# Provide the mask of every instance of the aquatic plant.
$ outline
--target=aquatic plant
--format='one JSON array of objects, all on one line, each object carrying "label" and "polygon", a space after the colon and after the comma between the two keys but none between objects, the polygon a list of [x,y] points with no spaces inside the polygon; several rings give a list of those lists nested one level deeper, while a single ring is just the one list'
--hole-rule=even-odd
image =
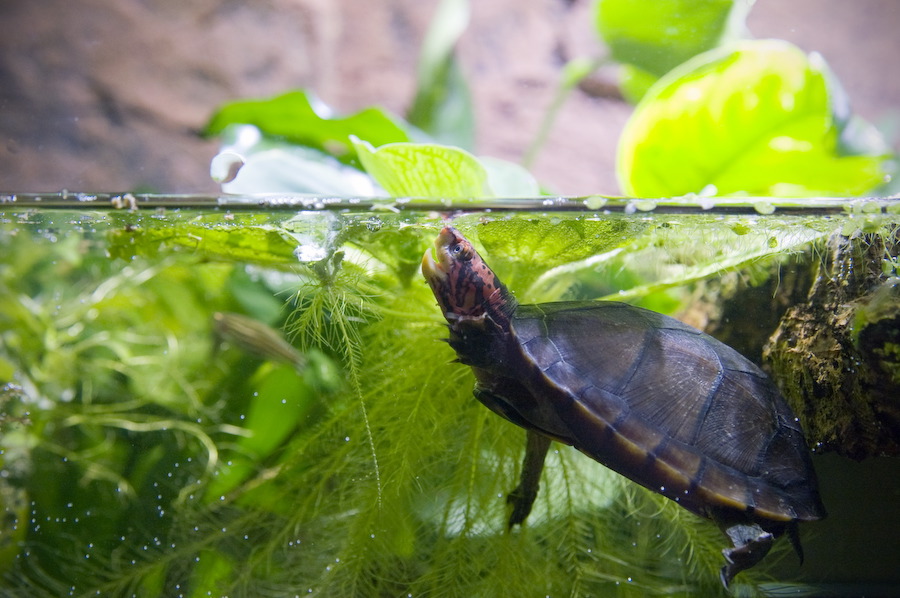
[{"label": "aquatic plant", "polygon": [[[529,524],[508,533],[504,498],[518,480],[524,433],[480,406],[471,395],[472,377],[440,340],[447,332],[417,266],[444,218],[436,213],[169,212],[11,212],[0,220],[0,496],[0,567],[4,595],[269,596],[717,595],[722,542],[716,527],[603,468],[567,447],[553,447]],[[770,216],[775,206],[760,199],[756,215],[674,217],[655,215],[649,199],[629,204],[632,214],[604,214],[605,197],[586,200],[594,212],[561,215],[457,214],[455,224],[473,239],[523,301],[620,297],[666,313],[679,313],[714,276],[775,271],[785,256],[819,246],[836,224],[823,219]],[[447,33],[437,23],[420,73],[423,85],[408,119],[433,136],[429,143],[412,143],[411,126],[377,108],[344,118],[327,115],[309,93],[292,92],[268,101],[243,101],[223,108],[206,127],[244,153],[246,164],[231,190],[277,179],[294,191],[418,194],[447,199],[447,208],[465,207],[469,194],[511,196],[535,194],[536,182],[525,170],[436,143],[456,131],[459,146],[471,138],[471,112],[450,109],[468,103],[452,47],[464,27],[454,18]],[[642,103],[623,149],[622,178],[638,192],[691,193],[684,201],[706,208],[715,204],[694,171],[640,156],[686,134],[662,134],[654,126],[691,105],[661,97],[681,84],[669,71],[684,59],[723,77],[729,64],[718,47],[730,34],[736,3],[712,1],[672,37],[638,35],[626,26],[641,3],[621,1],[598,5],[598,26],[618,61],[629,64],[628,94]],[[884,147],[856,144],[857,159],[843,161],[844,141],[872,139],[833,114],[834,102],[813,105],[821,137],[803,140],[812,157],[791,192],[822,191],[814,174],[839,162],[829,193],[872,188],[884,181]],[[797,90],[796,97],[833,98],[820,68],[782,48],[814,86]],[[882,234],[887,228],[878,214],[843,216],[844,233]],[[738,577],[733,591],[745,595],[759,594],[764,568]],[[784,152],[764,143],[753,160],[737,164],[744,175]],[[252,146],[241,148],[234,126],[256,126]],[[581,62],[568,70],[567,90],[590,70]],[[709,31],[700,44],[683,47],[687,30]],[[751,110],[735,109],[730,124],[741,129]],[[755,56],[771,48],[748,43],[739,54]],[[651,55],[679,57],[672,65],[646,61]],[[449,0],[444,6],[463,10],[467,3]],[[663,53],[642,47],[663,41]],[[764,79],[777,68],[758,68]],[[738,185],[731,193],[760,189]]]},{"label": "aquatic plant", "polygon": [[[2,322],[3,426],[4,584],[28,595],[282,595],[286,592],[325,595],[491,595],[503,591],[557,595],[687,595],[718,592],[721,538],[715,527],[611,473],[566,446],[552,450],[534,514],[522,530],[505,531],[505,494],[516,484],[524,434],[479,405],[471,395],[471,373],[454,364],[432,296],[413,267],[440,224],[430,216],[347,214],[329,225],[324,257],[301,265],[276,239],[295,239],[304,228],[296,219],[172,213],[163,218],[57,212],[2,226]],[[511,283],[540,299],[592,296],[627,279],[648,304],[677,309],[687,297],[678,289],[716,269],[742,268],[824,235],[820,221],[784,221],[796,237],[781,236],[778,218],[735,234],[740,218],[720,222],[721,237],[706,218],[635,224],[625,217],[560,223],[524,218],[481,219],[471,216],[458,221],[498,263],[510,265]],[[245,313],[249,328],[223,335],[216,330],[216,313]],[[267,339],[284,326],[304,357],[294,361]],[[268,239],[256,259],[234,249],[243,239]],[[672,275],[667,283],[649,284],[660,272],[644,270],[650,258]],[[528,253],[509,252],[509,236],[530,239]],[[736,580],[746,592],[765,574],[755,571]],[[611,254],[616,266],[589,256]]]}]

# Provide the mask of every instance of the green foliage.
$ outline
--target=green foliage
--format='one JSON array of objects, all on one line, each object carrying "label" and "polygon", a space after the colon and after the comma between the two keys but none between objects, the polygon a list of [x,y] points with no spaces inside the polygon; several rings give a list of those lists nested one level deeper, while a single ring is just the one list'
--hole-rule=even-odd
[{"label": "green foliage", "polygon": [[387,192],[396,197],[482,197],[490,195],[487,185],[487,172],[475,157],[461,149],[433,144],[419,144],[403,143],[386,145],[376,149],[368,144],[356,141],[355,146],[361,161],[365,168]]},{"label": "green foliage", "polygon": [[[559,220],[523,217],[494,222],[479,229],[478,239],[492,259],[493,267],[503,270],[505,282],[520,290],[519,301],[536,302],[559,300],[574,283],[572,279],[564,281],[552,274],[555,268],[593,258],[634,242],[647,227],[647,223],[631,219],[577,220]],[[540,264],[545,274],[551,273],[549,278],[544,278],[545,284],[543,289],[537,290],[535,286],[541,271],[535,268],[534,264]]]},{"label": "green foliage", "polygon": [[636,0],[597,0],[595,4],[595,28],[609,49],[613,59],[625,66],[624,89],[628,97],[637,101],[655,80],[694,56],[714,48],[742,34],[748,4],[731,0],[658,0],[650,4]]},{"label": "green foliage", "polygon": [[415,96],[407,114],[410,123],[432,136],[435,140],[469,150],[473,149],[475,132],[474,111],[468,86],[455,56],[455,45],[468,26],[470,11],[469,0],[443,0],[439,6],[423,43],[418,69],[418,84]]},{"label": "green foliage", "polygon": [[[895,167],[890,150],[873,127],[849,111],[847,97],[821,57],[776,40],[740,41],[749,4],[730,0],[666,0],[650,4],[629,0],[604,0],[596,2],[595,25],[611,54],[625,68],[621,86],[627,98],[642,98],[619,140],[617,174],[624,193],[634,196],[666,197],[690,194],[795,197],[863,195],[884,184]],[[345,195],[372,195],[384,192],[395,197],[463,198],[535,196],[541,192],[538,184],[524,168],[488,158],[478,159],[459,147],[430,143],[418,133],[416,144],[410,139],[415,128],[373,108],[345,118],[332,118],[323,103],[311,101],[306,92],[292,92],[270,100],[237,102],[221,108],[206,127],[206,134],[223,134],[225,144],[214,165],[215,177],[228,181],[231,169],[243,163],[235,181],[222,185],[228,193],[299,192]],[[423,48],[419,66],[419,84],[408,118],[432,137],[469,148],[472,138],[473,108],[453,51],[468,22],[469,6],[465,0],[445,0],[440,6]],[[562,71],[559,89],[522,161],[528,167],[534,160],[569,92],[603,61],[572,59]]]},{"label": "green foliage", "polygon": [[[0,575],[10,595],[264,596],[306,594],[325,596],[717,595],[723,538],[712,524],[612,473],[566,446],[551,449],[534,512],[522,529],[505,530],[505,496],[517,483],[525,435],[472,399],[473,375],[442,342],[443,320],[419,274],[420,259],[444,221],[439,214],[311,212],[270,214],[170,211],[164,214],[18,213],[0,219],[0,496]],[[759,42],[689,58],[730,36],[743,17],[732,2],[662,2],[647,15],[646,3],[605,0],[598,8],[598,23],[619,59],[630,63],[638,91],[663,75],[642,101],[622,140],[621,175],[630,192],[654,196],[699,192],[713,184],[720,193],[863,193],[879,182],[883,153],[871,129],[841,109],[840,91],[823,65],[780,43]],[[798,251],[829,232],[818,219],[638,215],[494,214],[475,212],[454,219],[523,302],[620,296],[669,314],[686,308],[692,283]],[[375,108],[337,119],[303,91],[263,101],[236,102],[220,109],[205,130],[222,136],[245,164],[229,190],[372,194],[456,199],[537,195],[537,182],[522,168],[435,143],[411,143],[414,128]],[[411,121],[439,140],[457,130],[461,146],[471,135],[471,107],[452,51],[467,19],[467,2],[446,0],[427,39]],[[569,90],[597,63],[575,60],[566,69],[562,90]],[[753,595],[763,567],[740,574],[738,592]],[[846,217],[847,231],[881,226],[876,215]]]},{"label": "green foliage", "polygon": [[294,91],[266,100],[249,100],[232,102],[220,108],[212,117],[204,129],[204,134],[210,136],[222,133],[230,124],[252,124],[267,135],[274,136],[347,160],[354,157],[354,149],[349,140],[351,134],[377,145],[410,140],[409,134],[397,119],[378,108],[368,108],[348,117],[333,117],[329,108],[305,92]]},{"label": "green foliage", "polygon": [[255,226],[252,221],[255,217],[241,217],[238,221],[224,222],[219,217],[205,218],[201,216],[186,222],[175,223],[171,221],[154,222],[152,226],[134,225],[114,232],[110,247],[111,257],[127,259],[134,255],[155,255],[161,251],[170,251],[174,249],[212,258],[251,262],[275,266],[284,264],[292,258],[297,245],[295,239],[284,230],[265,225]]},{"label": "green foliage", "polygon": [[[517,484],[525,433],[485,409],[471,395],[473,376],[442,342],[443,321],[416,266],[441,224],[425,214],[382,214],[267,216],[174,212],[144,220],[140,214],[80,215],[59,212],[0,228],[0,384],[7,384],[2,399],[3,525],[0,568],[5,586],[30,595],[280,595],[300,593],[359,596],[544,594],[555,595],[713,595],[721,592],[717,575],[724,540],[714,525],[631,483],[566,446],[551,450],[535,509],[524,528],[506,532],[504,495]],[[823,234],[811,223],[769,218],[765,227],[749,219],[511,218],[473,214],[456,220],[463,233],[479,241],[492,265],[524,300],[591,297],[617,285],[657,308],[679,309],[684,303],[678,284],[774,256],[771,240],[783,251]],[[321,257],[299,263],[292,252],[262,252],[259,261],[233,251],[241,239],[270,246],[260,229]],[[749,593],[762,568],[739,577]],[[237,320],[215,325],[222,314],[242,314]],[[279,328],[297,349],[283,348]],[[226,227],[232,238],[205,232]],[[200,236],[204,243],[192,246],[183,240]]]},{"label": "green foliage", "polygon": [[807,57],[802,51],[784,42],[765,40],[744,42],[729,49],[704,54],[676,68],[657,83],[639,104],[620,139],[618,173],[625,192],[635,196],[658,197],[696,193],[712,188],[713,194],[745,194],[767,196],[861,195],[884,180],[887,152],[883,145],[874,144],[862,152],[846,156],[838,144],[843,132],[826,64],[818,57]]}]

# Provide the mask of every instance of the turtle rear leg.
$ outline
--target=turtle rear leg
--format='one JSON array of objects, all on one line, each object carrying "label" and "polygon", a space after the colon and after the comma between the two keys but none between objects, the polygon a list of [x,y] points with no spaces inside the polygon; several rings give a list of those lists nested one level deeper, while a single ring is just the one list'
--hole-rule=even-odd
[{"label": "turtle rear leg", "polygon": [[804,554],[800,539],[798,525],[796,521],[793,521],[788,523],[786,530],[788,538],[799,559],[802,566],[804,559]]},{"label": "turtle rear leg", "polygon": [[551,443],[550,439],[536,432],[528,430],[527,434],[526,449],[519,485],[507,496],[507,502],[510,507],[510,512],[508,524],[510,528],[523,522],[530,513],[539,488],[539,481],[543,467],[546,454]]},{"label": "turtle rear leg", "polygon": [[727,589],[734,576],[738,573],[755,565],[769,552],[775,539],[775,535],[762,529],[759,525],[755,524],[737,524],[726,528],[725,532],[734,544],[733,548],[723,549],[723,553],[727,561],[726,565],[721,568],[720,577],[723,584]]}]

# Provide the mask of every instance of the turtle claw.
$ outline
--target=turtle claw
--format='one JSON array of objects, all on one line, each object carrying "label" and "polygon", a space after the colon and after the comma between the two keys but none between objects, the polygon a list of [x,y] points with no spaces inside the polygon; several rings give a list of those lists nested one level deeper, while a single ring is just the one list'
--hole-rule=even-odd
[{"label": "turtle claw", "polygon": [[791,522],[788,526],[786,531],[789,540],[799,559],[801,566],[804,561],[804,554],[799,535],[799,530],[796,522]]},{"label": "turtle claw", "polygon": [[536,486],[529,492],[521,484],[507,495],[506,503],[511,506],[508,522],[508,530],[514,526],[523,523],[530,513],[537,494],[538,487]]},{"label": "turtle claw", "polygon": [[727,563],[720,571],[720,576],[723,586],[727,589],[730,583],[738,573],[755,565],[769,552],[775,539],[774,534],[764,531],[759,525],[755,524],[738,524],[727,528],[725,532],[734,544],[734,548],[722,549]]}]

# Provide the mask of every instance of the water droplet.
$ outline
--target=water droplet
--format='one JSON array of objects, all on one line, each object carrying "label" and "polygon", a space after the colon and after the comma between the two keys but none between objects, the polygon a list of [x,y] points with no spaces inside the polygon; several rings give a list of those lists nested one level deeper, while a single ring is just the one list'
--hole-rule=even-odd
[{"label": "water droplet", "polygon": [[601,208],[606,204],[608,200],[604,197],[598,196],[592,196],[584,199],[584,204],[588,209],[593,210],[597,210]]},{"label": "water droplet", "polygon": [[756,212],[763,215],[769,215],[775,212],[776,207],[769,202],[763,200],[759,200],[753,204],[753,206]]},{"label": "water droplet", "polygon": [[636,200],[633,202],[636,210],[644,212],[654,211],[657,206],[656,201],[645,199],[640,200]]}]

